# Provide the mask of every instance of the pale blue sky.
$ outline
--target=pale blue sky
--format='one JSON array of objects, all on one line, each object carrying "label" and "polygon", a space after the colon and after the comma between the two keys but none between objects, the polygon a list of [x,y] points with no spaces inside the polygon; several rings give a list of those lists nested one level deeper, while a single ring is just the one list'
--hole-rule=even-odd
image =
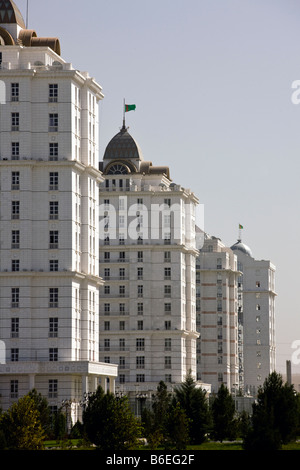
[{"label": "pale blue sky", "polygon": [[[141,147],[145,158],[157,165],[169,165],[173,181],[192,189],[205,206],[205,228],[208,233],[220,237],[229,247],[237,240],[239,223],[244,224],[243,241],[251,247],[254,257],[258,259],[269,259],[277,266],[276,287],[278,295],[276,305],[277,327],[277,371],[285,373],[285,360],[291,359],[293,341],[300,339],[300,318],[298,274],[300,263],[299,237],[300,165],[300,105],[291,104],[292,81],[300,79],[300,5],[298,0],[121,0],[29,0],[29,29],[36,29],[38,36],[56,36],[60,38],[63,58],[81,70],[87,70],[102,85],[105,96],[100,112],[100,160],[109,140],[118,132],[122,122],[123,97],[130,104],[136,104],[137,110],[126,115],[126,123]],[[26,17],[26,0],[15,0],[22,12]],[[292,371],[299,374],[300,366],[292,365]]]}]

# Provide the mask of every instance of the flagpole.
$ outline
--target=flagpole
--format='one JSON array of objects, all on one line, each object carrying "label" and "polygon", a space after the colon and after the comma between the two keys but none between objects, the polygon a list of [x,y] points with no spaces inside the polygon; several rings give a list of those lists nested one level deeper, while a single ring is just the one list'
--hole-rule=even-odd
[{"label": "flagpole", "polygon": [[26,29],[28,29],[28,18],[29,4],[29,0],[27,0],[26,15]]},{"label": "flagpole", "polygon": [[123,127],[125,130],[125,99],[124,97],[123,106]]}]

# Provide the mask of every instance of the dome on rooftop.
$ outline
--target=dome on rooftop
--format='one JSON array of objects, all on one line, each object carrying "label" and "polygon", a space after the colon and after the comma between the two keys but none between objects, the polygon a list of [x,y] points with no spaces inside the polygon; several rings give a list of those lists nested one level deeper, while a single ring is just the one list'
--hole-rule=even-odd
[{"label": "dome on rooftop", "polygon": [[26,28],[24,20],[22,15],[20,11],[14,2],[15,1],[9,0],[0,0],[0,24],[9,24],[14,23],[18,24],[21,28]]},{"label": "dome on rooftop", "polygon": [[251,249],[240,240],[238,240],[232,247],[231,245],[231,250],[235,251],[236,250],[243,252],[243,253],[248,255],[252,257],[252,253]]},{"label": "dome on rooftop", "polygon": [[107,146],[105,152],[104,156],[104,160],[114,160],[133,159],[137,159],[143,162],[143,156],[140,148],[137,143],[129,133],[127,128],[123,124],[123,126],[119,133],[114,136]]}]

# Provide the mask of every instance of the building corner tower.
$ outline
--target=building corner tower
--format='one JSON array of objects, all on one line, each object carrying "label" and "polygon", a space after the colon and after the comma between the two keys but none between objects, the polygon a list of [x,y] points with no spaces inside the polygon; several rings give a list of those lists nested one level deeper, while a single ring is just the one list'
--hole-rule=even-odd
[{"label": "building corner tower", "polygon": [[60,56],[60,41],[56,38],[39,38],[35,31],[26,29],[22,15],[13,1],[0,1],[0,253],[0,339],[5,345],[5,364],[0,365],[0,379],[1,407],[6,410],[12,402],[33,388],[47,397],[52,408],[59,408],[64,400],[72,401],[71,414],[73,423],[80,418],[80,403],[87,392],[94,391],[99,383],[113,390],[118,366],[99,363],[99,289],[102,282],[99,276],[98,224],[99,220],[98,191],[103,178],[98,168],[98,103],[103,97],[101,86],[86,73],[76,70]]}]

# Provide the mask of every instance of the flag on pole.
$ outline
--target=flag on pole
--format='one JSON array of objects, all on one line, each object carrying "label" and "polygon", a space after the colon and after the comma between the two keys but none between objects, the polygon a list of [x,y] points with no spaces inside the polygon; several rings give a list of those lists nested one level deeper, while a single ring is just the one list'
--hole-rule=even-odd
[{"label": "flag on pole", "polygon": [[125,112],[128,112],[134,110],[135,112],[136,106],[137,105],[131,105],[125,104]]},{"label": "flag on pole", "polygon": [[243,229],[244,228],[240,223],[239,225],[239,229]]}]

